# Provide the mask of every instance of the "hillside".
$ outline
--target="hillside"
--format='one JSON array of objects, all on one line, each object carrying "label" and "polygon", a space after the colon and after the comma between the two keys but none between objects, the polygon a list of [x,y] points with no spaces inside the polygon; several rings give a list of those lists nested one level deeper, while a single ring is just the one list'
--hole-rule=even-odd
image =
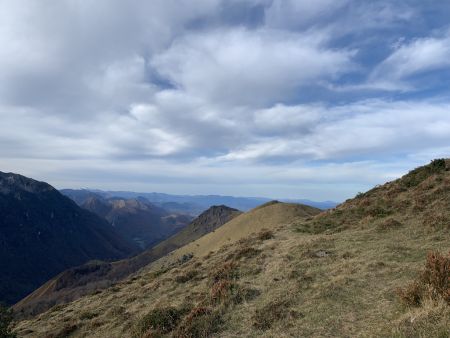
[{"label": "hillside", "polygon": [[22,316],[39,313],[57,304],[64,303],[105,288],[137,271],[148,264],[162,257],[172,251],[187,244],[216,229],[240,214],[238,210],[224,206],[214,206],[204,212],[181,231],[168,239],[132,258],[110,263],[97,261],[67,270],[46,283],[41,287],[14,306],[15,310]]},{"label": "hillside", "polygon": [[190,223],[193,217],[186,215],[172,214],[165,210],[152,204],[143,198],[129,199],[124,199],[115,197],[106,199],[99,196],[90,196],[81,203],[82,207],[106,219],[115,229],[120,235],[129,240],[137,243],[142,249],[146,249],[158,243],[176,233]]},{"label": "hillside", "polygon": [[75,203],[44,182],[39,182],[17,174],[0,172],[0,301],[11,304],[22,298],[48,280],[67,268],[82,264],[93,259],[113,260],[123,258],[138,251],[136,247],[119,236],[106,221],[91,213],[78,207]]},{"label": "hillside", "polygon": [[[436,160],[429,165],[415,169],[400,179],[377,187],[346,202],[336,208],[313,217],[292,217],[288,223],[275,217],[283,203],[274,203],[240,216],[213,232],[149,266],[138,274],[98,294],[85,297],[64,306],[57,307],[33,319],[18,323],[15,328],[21,336],[38,337],[43,334],[100,337],[106,332],[112,337],[299,337],[448,337],[450,324],[449,288],[450,268],[450,225],[450,160]],[[268,228],[265,217],[272,217],[277,223]],[[257,233],[251,234],[240,228],[247,224]],[[225,244],[210,249],[210,242]]]},{"label": "hillside", "polygon": [[216,250],[226,244],[234,243],[245,237],[263,230],[281,226],[288,224],[296,220],[307,218],[318,214],[321,210],[304,205],[283,203],[276,201],[272,201],[258,207],[233,219],[224,226],[216,230],[181,248],[171,255],[176,259],[188,254],[192,254],[197,257],[204,256],[210,252]]}]

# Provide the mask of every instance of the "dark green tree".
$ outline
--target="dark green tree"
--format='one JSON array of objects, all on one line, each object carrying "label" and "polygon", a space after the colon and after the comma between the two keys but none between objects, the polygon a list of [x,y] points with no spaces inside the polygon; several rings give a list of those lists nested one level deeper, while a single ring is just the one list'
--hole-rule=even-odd
[{"label": "dark green tree", "polygon": [[12,310],[0,304],[0,338],[15,338],[16,336],[11,330],[11,326],[13,318]]}]

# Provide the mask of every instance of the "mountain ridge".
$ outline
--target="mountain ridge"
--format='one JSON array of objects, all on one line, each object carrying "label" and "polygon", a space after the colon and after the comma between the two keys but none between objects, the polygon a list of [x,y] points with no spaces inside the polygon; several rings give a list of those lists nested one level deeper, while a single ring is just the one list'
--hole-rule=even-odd
[{"label": "mountain ridge", "polygon": [[[89,196],[94,195],[106,197],[136,198],[141,197],[145,198],[150,202],[171,211],[185,212],[190,211],[196,216],[213,205],[226,205],[243,211],[247,211],[265,203],[272,201],[274,199],[262,197],[241,197],[218,195],[176,195],[152,192],[151,193],[123,191],[104,191],[96,189],[83,189],[79,190],[75,189],[62,189],[61,192],[76,200],[80,201],[85,196]],[[288,203],[293,203],[309,205],[321,209],[327,209],[335,207],[338,203],[331,201],[325,201],[319,202],[306,199],[279,199],[280,201]]]},{"label": "mountain ridge", "polygon": [[53,276],[65,269],[88,261],[92,259],[119,259],[137,252],[137,248],[118,235],[106,222],[95,215],[78,207],[73,201],[59,193],[56,189],[47,183],[34,180],[18,174],[0,172],[0,240],[1,244],[0,267],[2,274],[2,279],[0,283],[0,299],[9,303],[13,303]]}]

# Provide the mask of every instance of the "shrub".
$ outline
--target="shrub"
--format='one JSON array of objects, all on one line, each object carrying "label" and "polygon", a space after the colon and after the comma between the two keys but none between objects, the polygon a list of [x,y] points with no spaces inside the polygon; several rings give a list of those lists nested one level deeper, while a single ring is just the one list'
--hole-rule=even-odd
[{"label": "shrub", "polygon": [[237,293],[238,287],[236,283],[238,276],[236,265],[234,261],[227,261],[220,267],[213,272],[211,276],[211,286],[209,298],[211,304],[215,305],[215,304],[219,303],[227,305],[234,302],[234,295]]},{"label": "shrub", "polygon": [[193,279],[198,275],[198,271],[194,270],[190,270],[182,274],[175,277],[175,281],[179,283],[185,283]]},{"label": "shrub", "polygon": [[424,211],[427,207],[429,203],[424,195],[417,195],[419,196],[415,196],[414,199],[413,211],[418,212]]},{"label": "shrub", "polygon": [[446,170],[446,163],[445,159],[434,159],[429,165],[417,168],[408,173],[401,181],[404,186],[408,188],[415,187],[421,183],[427,178],[432,175]]},{"label": "shrub", "polygon": [[74,323],[68,323],[64,326],[58,331],[52,334],[50,334],[46,337],[49,338],[66,338],[78,329],[78,325]]},{"label": "shrub", "polygon": [[367,209],[367,215],[378,218],[386,217],[392,213],[393,212],[383,207],[378,205],[379,206],[374,206]]},{"label": "shrub", "polygon": [[11,310],[0,304],[0,337],[3,338],[13,338],[17,336],[11,331],[11,326],[13,318],[13,314]]},{"label": "shrub", "polygon": [[174,337],[183,338],[198,338],[209,337],[218,332],[222,323],[221,317],[218,311],[208,307],[199,306],[192,309],[190,313],[185,317],[178,327],[174,333]]},{"label": "shrub", "polygon": [[272,239],[274,236],[273,232],[269,230],[262,230],[262,231],[258,233],[257,238],[258,239],[262,241]]},{"label": "shrub", "polygon": [[436,159],[431,162],[430,166],[432,170],[432,171],[437,172],[441,171],[446,170],[446,160],[444,159]]},{"label": "shrub", "polygon": [[253,316],[253,326],[258,329],[262,330],[266,330],[272,327],[275,322],[282,320],[287,320],[287,317],[296,317],[298,314],[290,310],[289,305],[290,307],[289,301],[283,299],[281,300],[277,300],[270,302],[262,307],[256,310]]},{"label": "shrub", "polygon": [[89,320],[94,318],[98,316],[100,314],[93,312],[85,311],[80,314],[80,319],[83,320]]},{"label": "shrub", "polygon": [[109,314],[115,317],[124,315],[126,311],[126,308],[123,306],[114,306],[109,310]]},{"label": "shrub", "polygon": [[256,256],[262,251],[250,246],[245,246],[240,248],[237,251],[230,255],[229,254],[229,258],[233,258],[233,257],[238,260],[242,258],[251,258]]},{"label": "shrub", "polygon": [[380,230],[386,230],[398,228],[402,226],[402,225],[400,222],[393,218],[387,218],[376,227]]},{"label": "shrub", "polygon": [[222,280],[230,280],[237,279],[238,275],[236,265],[236,263],[232,261],[226,261],[222,266],[217,269],[212,273],[211,278],[213,284],[218,282]]},{"label": "shrub", "polygon": [[443,299],[446,303],[450,305],[450,252],[446,257],[437,252],[429,252],[427,258],[425,268],[419,276],[417,280],[411,283],[405,288],[397,290],[397,293],[405,304],[412,306],[418,306],[422,304],[423,300],[427,297],[434,300]]},{"label": "shrub", "polygon": [[182,318],[181,317],[189,311],[185,308],[178,309],[174,307],[166,307],[162,308],[156,308],[151,311],[144,316],[137,324],[135,328],[135,336],[140,337],[148,332],[168,333],[172,331],[178,324]]},{"label": "shrub", "polygon": [[235,286],[233,282],[228,280],[220,280],[212,285],[210,292],[210,297],[211,303],[224,303],[228,302],[230,296]]},{"label": "shrub", "polygon": [[185,254],[180,258],[179,258],[178,262],[180,265],[184,264],[192,259],[194,255],[192,254],[194,253],[187,253],[189,254]]},{"label": "shrub", "polygon": [[402,302],[408,306],[420,306],[422,301],[422,299],[423,287],[417,282],[412,282],[404,288],[399,289],[398,288],[397,293],[400,298]]},{"label": "shrub", "polygon": [[448,228],[450,228],[450,217],[442,213],[431,213],[431,212],[424,215],[423,225],[429,227],[437,229]]},{"label": "shrub", "polygon": [[422,282],[427,285],[431,286],[432,298],[435,299],[441,296],[450,306],[450,252],[446,257],[437,252],[430,252],[427,257],[426,265],[421,277]]}]

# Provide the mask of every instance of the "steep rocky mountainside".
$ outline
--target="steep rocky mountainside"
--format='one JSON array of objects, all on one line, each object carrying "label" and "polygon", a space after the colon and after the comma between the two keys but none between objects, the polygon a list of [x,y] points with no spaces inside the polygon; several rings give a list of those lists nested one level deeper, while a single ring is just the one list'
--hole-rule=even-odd
[{"label": "steep rocky mountainside", "polygon": [[92,259],[116,260],[130,255],[137,252],[137,247],[124,239],[104,220],[93,214],[80,208],[72,201],[44,182],[39,182],[17,174],[0,172],[0,301],[12,304],[22,298],[48,280],[67,268],[82,264]]},{"label": "steep rocky mountainside", "polygon": [[242,213],[238,210],[224,206],[214,206],[204,212],[181,231],[168,239],[134,257],[127,259],[111,263],[103,262],[94,262],[67,270],[45,284],[37,290],[17,304],[15,305],[15,309],[21,316],[39,313],[56,304],[64,303],[68,301],[76,299],[86,294],[92,293],[105,288],[137,271],[151,262],[160,258],[174,250],[183,246],[218,228],[235,217]]},{"label": "steep rocky mountainside", "polygon": [[130,199],[114,198],[110,198],[106,199],[98,196],[92,196],[87,198],[82,202],[81,207],[93,212],[109,221],[119,234],[126,238],[135,242],[143,249],[151,247],[181,230],[193,219],[188,215],[172,214],[165,210],[152,204],[143,198]]},{"label": "steep rocky mountainside", "polygon": [[[448,337],[450,324],[450,253],[450,160],[435,160],[429,165],[415,169],[400,179],[379,186],[346,202],[334,209],[317,215],[295,215],[291,208],[282,203],[272,203],[235,218],[227,224],[149,265],[138,273],[99,293],[83,297],[72,303],[57,307],[34,318],[17,323],[16,330],[22,336],[37,337],[47,334],[56,336],[69,333],[73,337],[102,337],[105,331],[111,337],[337,337]],[[289,212],[291,216],[284,220],[279,216]]]}]

